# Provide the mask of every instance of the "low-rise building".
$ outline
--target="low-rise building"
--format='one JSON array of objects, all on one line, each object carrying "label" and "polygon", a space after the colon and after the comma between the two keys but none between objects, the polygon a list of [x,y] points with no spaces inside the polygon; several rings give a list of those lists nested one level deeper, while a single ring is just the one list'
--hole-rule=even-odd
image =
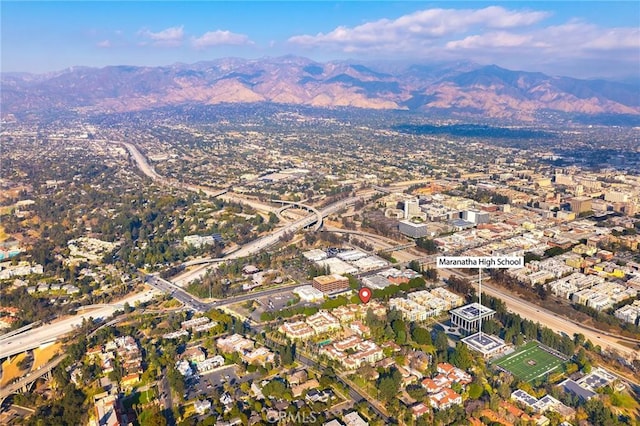
[{"label": "low-rise building", "polygon": [[294,322],[286,322],[280,326],[279,331],[284,334],[289,338],[294,339],[300,339],[305,340],[310,338],[315,335],[315,331],[308,325],[302,321],[298,321]]},{"label": "low-rise building", "polygon": [[267,363],[272,363],[275,359],[275,355],[271,351],[264,347],[260,347],[252,351],[246,351],[240,355],[242,359],[249,364],[258,364],[263,365]]},{"label": "low-rise building", "polygon": [[318,334],[325,333],[335,330],[339,330],[341,328],[339,320],[326,311],[322,310],[315,314],[310,316],[306,319],[306,323]]},{"label": "low-rise building", "polygon": [[190,320],[184,321],[181,324],[181,328],[186,330],[192,328],[209,323],[211,321],[209,318],[205,317],[198,317]]},{"label": "low-rise building", "polygon": [[417,239],[426,237],[430,235],[427,223],[422,222],[418,223],[407,220],[403,220],[399,222],[398,228],[400,232],[404,235]]},{"label": "low-rise building", "polygon": [[292,292],[293,293],[300,297],[301,301],[310,302],[322,301],[324,298],[324,293],[311,285],[306,285],[295,288]]},{"label": "low-rise building", "polygon": [[254,348],[254,342],[238,334],[234,334],[225,338],[219,338],[216,342],[216,346],[221,350],[226,353],[240,352]]},{"label": "low-rise building", "polygon": [[446,409],[454,405],[458,405],[462,404],[462,397],[456,392],[449,388],[446,388],[435,394],[429,396],[429,400],[432,406],[436,409],[441,410]]},{"label": "low-rise building", "polygon": [[636,325],[638,324],[638,320],[640,317],[640,300],[635,300],[632,304],[624,306],[616,310],[614,316],[626,322]]},{"label": "low-rise building", "polygon": [[210,410],[212,405],[210,401],[205,399],[206,400],[197,400],[194,404],[194,408],[196,412],[197,413],[201,415],[205,414]]},{"label": "low-rise building", "polygon": [[467,331],[472,331],[477,330],[481,320],[489,320],[494,316],[495,311],[478,303],[473,303],[451,310],[451,323]]},{"label": "low-rise building", "polygon": [[325,294],[328,294],[343,291],[349,289],[349,280],[345,277],[337,274],[328,275],[318,276],[313,278],[313,287]]}]

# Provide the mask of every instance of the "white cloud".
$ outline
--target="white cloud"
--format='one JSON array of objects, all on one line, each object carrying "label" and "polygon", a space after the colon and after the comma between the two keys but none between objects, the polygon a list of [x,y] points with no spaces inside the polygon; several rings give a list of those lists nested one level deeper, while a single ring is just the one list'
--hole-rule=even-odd
[{"label": "white cloud", "polygon": [[497,6],[480,9],[432,9],[422,10],[393,19],[380,19],[352,27],[340,26],[326,33],[294,35],[288,39],[289,44],[304,49],[322,49],[327,51],[347,53],[351,56],[361,55],[418,60],[467,60],[483,63],[491,63],[513,68],[579,75],[595,75],[609,69],[611,74],[632,68],[637,69],[640,58],[640,27],[605,28],[579,19],[572,19],[559,24],[548,24],[544,20],[552,15],[548,11],[510,10]]},{"label": "white cloud", "polygon": [[500,31],[468,36],[462,39],[449,41],[444,45],[447,50],[466,50],[498,48],[525,48],[534,49],[527,52],[534,53],[561,54],[567,57],[573,57],[582,56],[591,51],[599,50],[603,51],[620,50],[640,51],[640,28],[603,28],[577,20],[572,20],[564,24],[540,28],[524,33]]},{"label": "white cloud", "polygon": [[112,45],[110,41],[111,40],[106,39],[106,40],[101,41],[96,44],[97,47],[104,48],[110,48]]},{"label": "white cloud", "polygon": [[315,35],[299,35],[289,38],[290,43],[303,46],[318,47],[324,46],[349,51],[383,50],[387,47],[394,50],[398,48],[398,42],[402,45],[420,45],[456,34],[462,34],[474,28],[505,29],[531,26],[547,17],[550,13],[539,11],[512,11],[496,6],[492,6],[482,9],[475,10],[469,9],[429,9],[402,16],[394,20],[384,19],[366,23],[352,28],[341,26],[328,33],[319,33]]},{"label": "white cloud", "polygon": [[234,33],[226,30],[218,30],[207,32],[199,37],[191,37],[191,43],[193,47],[200,49],[213,46],[226,45],[243,45],[254,44],[247,35]]},{"label": "white cloud", "polygon": [[152,45],[160,46],[173,47],[181,45],[184,37],[184,33],[183,26],[171,27],[158,32],[152,32],[147,29],[139,30],[138,35],[146,39],[150,40]]}]

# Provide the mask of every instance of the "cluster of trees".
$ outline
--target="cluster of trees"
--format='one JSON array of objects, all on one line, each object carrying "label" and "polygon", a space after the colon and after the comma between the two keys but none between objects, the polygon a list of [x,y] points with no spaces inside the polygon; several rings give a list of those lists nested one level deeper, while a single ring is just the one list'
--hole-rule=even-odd
[{"label": "cluster of trees", "polygon": [[25,287],[19,287],[9,291],[3,291],[0,304],[4,306],[11,306],[20,309],[20,314],[19,321],[13,324],[13,328],[18,328],[33,322],[50,318],[55,314],[56,308],[52,306],[47,298],[41,298],[33,297],[28,294]]},{"label": "cluster of trees", "polygon": [[504,269],[491,269],[490,274],[493,280],[497,283],[511,290],[517,289],[519,293],[529,296],[533,299],[545,300],[549,297],[549,292],[546,286],[542,284],[537,284],[533,287],[529,284],[524,282],[513,276],[506,273]]},{"label": "cluster of trees", "polygon": [[87,423],[89,408],[86,402],[86,396],[84,392],[76,387],[71,383],[65,383],[60,390],[61,397],[48,401],[37,406],[35,413],[27,419],[26,424],[30,426],[50,425],[69,426],[74,426]]},{"label": "cluster of trees", "polygon": [[376,234],[391,238],[398,238],[401,236],[398,230],[397,221],[385,217],[383,213],[377,209],[373,211],[364,213],[361,224],[361,228],[364,230],[369,230]]},{"label": "cluster of trees", "polygon": [[466,186],[462,187],[464,197],[469,198],[481,203],[491,203],[501,205],[508,204],[510,201],[508,197],[489,190],[483,189],[473,188]]},{"label": "cluster of trees", "polygon": [[437,245],[433,239],[429,239],[422,237],[424,238],[420,238],[416,239],[416,246],[425,251],[429,254],[434,254],[439,252],[438,246]]},{"label": "cluster of trees", "polygon": [[414,270],[414,271],[422,274],[427,281],[433,282],[437,281],[438,277],[438,273],[436,269],[430,267],[425,270],[418,260],[413,260],[408,263],[408,268]]},{"label": "cluster of trees", "polygon": [[[483,303],[496,311],[495,321],[483,321],[483,330],[491,334],[497,334],[507,342],[515,344],[522,344],[525,339],[531,340],[535,339],[548,346],[560,352],[569,356],[573,355],[575,348],[575,343],[570,337],[558,335],[552,330],[533,321],[521,318],[519,315],[507,312],[506,306],[502,300],[484,294],[483,299]],[[452,290],[466,295],[468,301],[476,300],[476,291],[468,280],[455,277],[449,278],[449,284]]]},{"label": "cluster of trees", "polygon": [[[575,303],[571,305],[575,310],[586,314],[593,318],[596,322],[596,326],[600,328],[606,328],[606,326],[612,326],[629,332],[635,335],[640,335],[640,326],[622,320],[612,315],[613,312],[616,308],[604,311],[599,311],[585,305]],[[630,299],[617,305],[619,307],[632,302],[634,300]]]}]

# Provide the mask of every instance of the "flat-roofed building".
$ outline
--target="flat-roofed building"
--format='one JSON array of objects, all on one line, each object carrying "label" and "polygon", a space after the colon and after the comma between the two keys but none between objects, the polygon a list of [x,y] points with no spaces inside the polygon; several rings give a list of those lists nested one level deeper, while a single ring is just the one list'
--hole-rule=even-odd
[{"label": "flat-roofed building", "polygon": [[317,265],[324,268],[325,267],[329,269],[330,273],[335,274],[356,274],[360,271],[357,268],[346,262],[338,258],[332,257],[334,258],[329,258],[316,262]]},{"label": "flat-roofed building", "polygon": [[326,311],[322,310],[313,315],[309,316],[306,321],[309,326],[314,329],[315,333],[325,333],[334,330],[339,330],[341,327],[339,320],[332,315]]},{"label": "flat-roofed building", "polygon": [[614,315],[618,318],[626,322],[633,324],[638,324],[638,318],[640,318],[640,300],[635,300],[632,304],[624,306],[615,311]]},{"label": "flat-roofed building", "polygon": [[324,294],[319,290],[310,285],[304,285],[296,288],[291,292],[299,296],[301,300],[307,302],[311,302],[320,301],[324,299]]},{"label": "flat-roofed building", "polygon": [[349,281],[346,277],[336,274],[327,275],[319,276],[313,278],[313,287],[322,292],[326,294],[329,293],[333,293],[343,291],[349,289]]},{"label": "flat-roofed building", "polygon": [[495,311],[478,303],[472,303],[467,305],[451,310],[451,323],[467,331],[472,331],[477,330],[481,320],[485,321],[494,317]]},{"label": "flat-roofed building", "polygon": [[429,232],[428,227],[426,223],[415,223],[408,220],[404,220],[399,222],[399,231],[404,235],[408,236],[412,238],[422,238],[428,236]]},{"label": "flat-roofed building", "polygon": [[574,197],[569,200],[572,212],[576,212],[578,214],[592,210],[591,209],[591,197],[579,196],[581,197]]},{"label": "flat-roofed building", "polygon": [[288,337],[292,339],[307,339],[315,335],[315,332],[309,325],[302,321],[295,322],[286,322],[279,327],[279,331],[284,334]]},{"label": "flat-roofed building", "polygon": [[491,358],[506,351],[508,347],[502,339],[497,336],[495,336],[485,333],[479,333],[479,332],[462,339],[461,341],[467,345],[471,349],[481,353],[484,358]]},{"label": "flat-roofed building", "polygon": [[323,260],[327,258],[327,253],[323,250],[318,249],[314,249],[303,253],[303,256],[307,259],[313,262],[317,262]]},{"label": "flat-roofed building", "polygon": [[386,278],[380,275],[371,275],[373,276],[362,277],[362,284],[371,289],[383,289],[393,284]]},{"label": "flat-roofed building", "polygon": [[597,393],[582,386],[574,381],[570,379],[566,379],[557,386],[562,387],[564,391],[572,394],[584,401],[587,401],[597,395]]}]

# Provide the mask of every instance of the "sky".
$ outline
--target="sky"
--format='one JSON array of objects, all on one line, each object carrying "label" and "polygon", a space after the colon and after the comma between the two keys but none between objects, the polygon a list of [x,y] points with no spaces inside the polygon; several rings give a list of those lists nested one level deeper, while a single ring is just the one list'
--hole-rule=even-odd
[{"label": "sky", "polygon": [[144,66],[169,65],[177,62],[190,63],[230,56],[252,58],[298,55],[321,61],[351,59],[362,61],[393,60],[416,63],[470,60],[482,64],[495,64],[506,68],[585,78],[606,78],[621,79],[640,76],[640,1],[593,1],[431,2],[356,1],[242,2],[171,2],[167,1],[119,2],[76,1],[66,2],[4,1],[0,3],[1,68],[2,72],[25,72],[40,73],[60,70],[73,66],[139,65]]}]

